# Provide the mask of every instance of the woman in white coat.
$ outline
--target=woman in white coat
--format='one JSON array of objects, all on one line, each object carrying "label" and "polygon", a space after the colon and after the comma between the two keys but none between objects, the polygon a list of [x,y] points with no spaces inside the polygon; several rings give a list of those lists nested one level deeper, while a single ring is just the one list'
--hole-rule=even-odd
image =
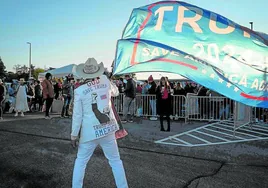
[{"label": "woman in white coat", "polygon": [[16,112],[15,116],[16,118],[21,111],[21,116],[24,116],[24,112],[30,111],[29,110],[29,108],[27,100],[27,84],[26,86],[25,81],[22,77],[20,80],[20,83],[17,90],[16,95],[15,112],[16,110]]},{"label": "woman in white coat", "polygon": [[108,159],[114,175],[116,186],[119,188],[127,188],[128,186],[124,169],[123,164],[120,158],[117,142],[115,137],[115,133],[118,129],[118,125],[112,109],[111,97],[119,95],[118,89],[104,74],[104,68],[103,63],[98,64],[94,58],[89,58],[85,64],[81,64],[77,66],[76,72],[79,77],[89,80],[84,84],[82,85],[74,91],[74,100],[73,115],[71,139],[73,147],[76,147],[78,139],[79,141],[78,152],[74,167],[72,188],[82,188],[85,171],[88,162],[97,146],[101,146],[107,159]]}]

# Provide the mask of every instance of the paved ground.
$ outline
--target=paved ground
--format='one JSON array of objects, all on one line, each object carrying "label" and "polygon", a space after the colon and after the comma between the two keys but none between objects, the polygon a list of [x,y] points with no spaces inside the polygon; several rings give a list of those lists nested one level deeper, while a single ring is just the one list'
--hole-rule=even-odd
[{"label": "paved ground", "polygon": [[[236,144],[193,148],[177,147],[154,144],[153,141],[181,132],[188,130],[202,124],[194,124],[186,125],[182,123],[172,123],[172,133],[159,132],[158,122],[144,121],[136,123],[124,125],[130,134],[127,137],[118,141],[120,149],[121,157],[124,163],[129,184],[129,187],[138,188],[148,187],[157,188],[176,188],[180,187],[221,188],[237,187],[246,188],[263,188],[268,187],[268,141],[260,141]],[[36,188],[40,187],[63,188],[71,187],[71,182],[72,170],[76,152],[70,145],[69,141],[70,127],[71,120],[55,118],[51,120],[40,119],[41,116],[35,114],[20,118],[7,117],[4,121],[0,123],[0,139],[2,147],[0,149],[0,187]],[[111,170],[101,150],[97,149],[88,166],[85,181],[85,187],[108,188],[115,186]]]}]

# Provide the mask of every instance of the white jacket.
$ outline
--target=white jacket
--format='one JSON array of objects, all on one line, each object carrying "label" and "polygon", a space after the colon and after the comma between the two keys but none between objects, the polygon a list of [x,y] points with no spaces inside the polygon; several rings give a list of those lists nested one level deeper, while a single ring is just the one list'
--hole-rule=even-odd
[{"label": "white jacket", "polygon": [[93,140],[101,138],[110,134],[114,134],[119,128],[112,109],[111,104],[111,97],[120,95],[118,89],[113,83],[112,84],[104,74],[100,79],[83,85],[74,90],[74,105],[73,109],[72,130],[71,137],[78,137],[80,132],[80,138],[79,142],[82,143]]}]

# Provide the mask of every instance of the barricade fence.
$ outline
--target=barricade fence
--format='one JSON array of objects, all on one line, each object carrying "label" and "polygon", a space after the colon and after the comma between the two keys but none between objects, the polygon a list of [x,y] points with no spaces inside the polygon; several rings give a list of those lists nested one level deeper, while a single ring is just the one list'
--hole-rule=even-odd
[{"label": "barricade fence", "polygon": [[[175,120],[184,119],[187,121],[210,121],[233,120],[237,116],[235,112],[236,102],[230,99],[225,97],[211,96],[198,96],[194,94],[187,94],[187,96],[179,95],[172,95],[171,102],[172,113],[171,114],[171,119]],[[133,102],[134,102],[133,109],[132,109],[137,117],[157,117],[157,103],[155,95],[144,95],[138,94]],[[247,107],[251,115],[251,121],[256,122],[268,122],[268,109],[261,108]],[[116,109],[119,114],[123,114],[124,100],[124,94],[121,93],[119,96],[112,98]]]}]

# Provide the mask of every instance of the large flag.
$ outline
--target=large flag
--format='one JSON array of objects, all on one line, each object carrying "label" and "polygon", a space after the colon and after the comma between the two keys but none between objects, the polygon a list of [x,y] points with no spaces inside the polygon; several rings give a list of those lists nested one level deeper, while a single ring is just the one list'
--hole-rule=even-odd
[{"label": "large flag", "polygon": [[228,19],[218,14],[184,2],[172,1],[163,1],[146,6],[134,9],[123,33],[122,39],[118,41],[117,47],[116,58],[114,66],[114,74],[122,74],[138,72],[165,72],[176,73],[188,78],[204,86],[220,93],[230,98],[248,105],[268,108],[268,84],[267,80],[268,66],[268,47],[267,34],[255,32],[247,28],[243,27]]}]

